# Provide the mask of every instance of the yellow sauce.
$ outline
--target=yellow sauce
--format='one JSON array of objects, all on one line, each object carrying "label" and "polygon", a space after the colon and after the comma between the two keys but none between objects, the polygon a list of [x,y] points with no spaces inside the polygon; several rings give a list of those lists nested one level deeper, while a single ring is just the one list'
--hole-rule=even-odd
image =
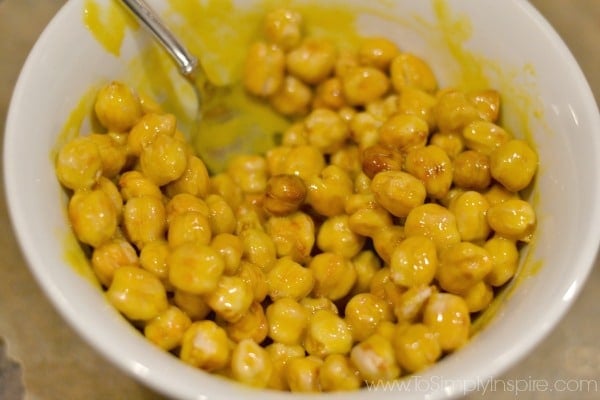
[{"label": "yellow sauce", "polygon": [[[242,50],[261,37],[260,24],[265,11],[279,7],[292,6],[302,14],[306,22],[308,35],[331,38],[342,47],[355,47],[360,38],[356,30],[356,14],[367,13],[389,22],[401,24],[419,32],[430,41],[431,48],[447,52],[452,63],[448,68],[453,71],[452,84],[464,90],[488,88],[492,81],[497,83],[496,88],[502,95],[502,125],[510,127],[518,137],[522,137],[533,143],[532,127],[534,121],[544,127],[542,107],[535,97],[535,69],[529,64],[512,67],[482,57],[468,50],[465,45],[473,33],[471,22],[464,16],[453,14],[445,0],[431,0],[435,17],[434,22],[410,15],[395,17],[385,13],[386,6],[394,6],[392,0],[380,0],[359,8],[351,8],[341,2],[337,3],[316,1],[297,4],[290,0],[263,0],[260,7],[244,10],[234,9],[233,0],[168,0],[168,21],[178,21],[169,26],[194,54],[201,55],[203,66],[210,80],[219,85],[234,85],[239,82],[245,54]],[[189,82],[179,76],[176,66],[165,52],[154,43],[143,49],[139,56],[131,60],[126,80],[134,87],[141,88],[164,108],[177,116],[181,129],[188,133],[192,130],[196,111],[194,96]],[[138,24],[112,1],[103,9],[93,0],[86,0],[83,15],[84,22],[98,42],[111,54],[119,55],[127,29],[137,29]],[[537,273],[543,265],[543,261],[532,259],[532,250],[535,245],[535,237],[523,251],[520,269],[511,282],[501,290],[490,306],[473,323],[473,335],[490,322],[500,309],[503,303],[519,285]],[[232,123],[210,128],[210,133],[196,136],[193,144],[201,151],[220,158],[219,149],[239,148],[239,142],[235,140],[244,126],[243,120],[237,120]],[[93,88],[82,99],[69,118],[59,138],[59,143],[79,133],[84,119],[88,118],[92,105],[91,94],[98,88]],[[79,272],[97,282],[79,245],[73,240],[66,240],[66,258]],[[271,138],[254,138],[250,142],[255,150],[262,151],[274,143]],[[274,133],[282,130],[281,119],[264,116]],[[246,102],[237,86],[232,102]],[[534,187],[530,200],[536,207],[540,201]]]}]

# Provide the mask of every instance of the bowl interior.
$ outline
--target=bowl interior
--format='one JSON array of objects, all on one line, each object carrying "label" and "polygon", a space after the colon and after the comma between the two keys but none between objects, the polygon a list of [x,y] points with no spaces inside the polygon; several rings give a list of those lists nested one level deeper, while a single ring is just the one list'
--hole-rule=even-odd
[{"label": "bowl interior", "polygon": [[[361,10],[356,24],[361,33],[395,38],[401,48],[421,55],[432,65],[442,84],[476,85],[482,82],[466,79],[472,65],[479,65],[477,73],[503,94],[505,125],[517,135],[533,140],[540,155],[540,172],[530,199],[535,203],[539,218],[537,238],[523,255],[520,278],[516,279],[485,328],[465,348],[409,381],[405,398],[421,397],[425,391],[430,399],[453,397],[493,375],[497,375],[527,353],[559,320],[578,293],[593,264],[600,237],[600,197],[597,184],[600,175],[600,123],[594,97],[573,57],[550,25],[524,0],[466,2],[458,0],[436,1],[353,1],[342,2],[349,10]],[[101,292],[85,277],[85,270],[72,267],[68,261],[78,258],[65,214],[65,197],[54,175],[53,152],[64,133],[65,122],[78,106],[83,114],[90,108],[92,89],[109,80],[122,79],[134,85],[143,81],[131,74],[131,65],[152,42],[142,29],[128,31],[118,56],[107,51],[86,28],[82,14],[90,1],[70,0],[43,33],[24,66],[12,98],[5,133],[4,164],[6,192],[13,225],[24,255],[39,283],[68,322],[95,347],[124,370],[165,394],[183,398],[281,397],[280,393],[260,392],[201,373],[152,347],[106,302]],[[397,392],[377,391],[377,398],[397,398]],[[110,0],[92,0],[98,7],[111,8]],[[266,2],[237,0],[244,6]],[[360,399],[365,393],[349,393],[346,397]],[[175,25],[177,18],[172,13],[165,16]],[[164,11],[164,2],[149,1]],[[85,119],[80,131],[89,129]]]}]

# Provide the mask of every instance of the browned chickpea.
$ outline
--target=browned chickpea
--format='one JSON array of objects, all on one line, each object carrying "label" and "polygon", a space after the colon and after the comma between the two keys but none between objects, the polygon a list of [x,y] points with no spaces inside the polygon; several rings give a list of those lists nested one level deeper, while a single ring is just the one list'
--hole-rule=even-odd
[{"label": "browned chickpea", "polygon": [[303,203],[305,199],[307,190],[303,180],[299,176],[288,174],[271,176],[268,181],[263,205],[264,209],[270,214],[280,216],[290,214],[297,210]]},{"label": "browned chickpea", "polygon": [[484,190],[490,185],[491,181],[490,162],[487,156],[477,151],[471,150],[461,152],[457,155],[454,161],[454,168],[453,183],[458,187],[469,190]]},{"label": "browned chickpea", "polygon": [[402,169],[402,157],[401,153],[391,148],[379,144],[375,144],[366,148],[362,154],[362,171],[371,179],[378,173],[382,171],[391,171],[396,170],[398,171]]}]

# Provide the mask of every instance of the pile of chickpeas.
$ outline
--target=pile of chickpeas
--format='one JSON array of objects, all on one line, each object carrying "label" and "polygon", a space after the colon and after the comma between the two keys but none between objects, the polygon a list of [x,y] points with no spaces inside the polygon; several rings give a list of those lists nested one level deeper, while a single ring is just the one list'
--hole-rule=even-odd
[{"label": "pile of chickpeas", "polygon": [[495,89],[467,91],[451,88],[440,89],[430,66],[420,56],[401,50],[392,40],[367,36],[353,51],[339,49],[329,40],[304,35],[302,16],[293,10],[279,9],[265,15],[263,37],[249,48],[242,83],[249,94],[263,100],[292,121],[278,146],[263,154],[237,155],[223,171],[210,175],[177,126],[176,117],[121,82],[110,82],[99,91],[93,111],[105,131],[76,137],[60,149],[56,161],[56,176],[69,193],[68,216],[76,237],[89,251],[90,263],[111,304],[157,346],[204,371],[220,374],[253,386],[292,391],[331,391],[359,389],[369,381],[388,381],[422,370],[465,345],[470,336],[471,319],[489,305],[498,289],[510,280],[517,269],[520,247],[531,240],[537,220],[533,207],[518,194],[532,184],[539,163],[534,149],[499,125],[500,95]]}]

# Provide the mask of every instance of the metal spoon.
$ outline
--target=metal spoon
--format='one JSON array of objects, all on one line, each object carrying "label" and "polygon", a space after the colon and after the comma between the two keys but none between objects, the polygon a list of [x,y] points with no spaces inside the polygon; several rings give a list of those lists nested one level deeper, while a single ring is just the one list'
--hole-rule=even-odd
[{"label": "metal spoon", "polygon": [[122,0],[122,2],[154,36],[176,63],[179,67],[181,75],[191,82],[197,99],[198,109],[194,128],[190,136],[199,155],[205,163],[210,172],[215,173],[222,171],[228,161],[233,155],[243,153],[263,153],[276,144],[277,136],[289,125],[289,121],[276,113],[265,104],[245,94],[241,85],[215,86],[208,78],[199,61],[175,36],[163,23],[156,12],[143,0]]}]

